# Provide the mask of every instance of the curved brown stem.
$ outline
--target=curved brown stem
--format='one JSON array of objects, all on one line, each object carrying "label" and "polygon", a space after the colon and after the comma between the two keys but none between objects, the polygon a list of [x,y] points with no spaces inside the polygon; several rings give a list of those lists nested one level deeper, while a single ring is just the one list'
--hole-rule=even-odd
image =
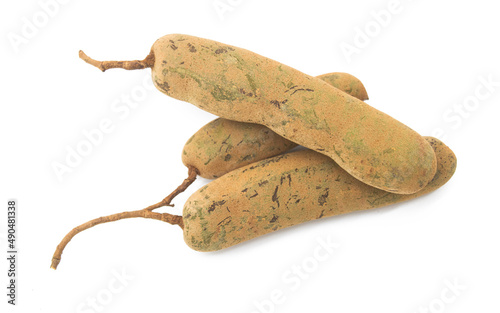
[{"label": "curved brown stem", "polygon": [[189,166],[188,169],[188,177],[169,195],[161,201],[144,209],[133,211],[118,213],[94,219],[74,228],[65,236],[57,247],[52,258],[51,268],[56,269],[61,259],[63,251],[66,246],[75,235],[85,230],[100,224],[106,223],[129,218],[146,218],[159,220],[174,225],[179,225],[183,229],[184,225],[182,216],[169,214],[170,213],[161,213],[151,212],[155,209],[164,206],[174,206],[170,203],[174,197],[184,191],[195,181],[198,171],[195,167]]},{"label": "curved brown stem", "polygon": [[114,68],[120,68],[128,70],[143,69],[152,67],[154,64],[155,58],[152,50],[149,55],[143,60],[121,61],[98,61],[93,59],[89,57],[81,50],[79,52],[79,57],[86,62],[98,68],[103,72],[109,69]]},{"label": "curved brown stem", "polygon": [[72,230],[63,238],[61,242],[57,247],[52,258],[51,268],[56,269],[60,262],[63,251],[66,246],[71,240],[74,236],[83,231],[90,228],[100,224],[111,222],[123,219],[140,217],[145,218],[154,219],[162,221],[169,223],[173,225],[179,225],[183,229],[184,225],[183,224],[182,216],[173,215],[168,213],[158,213],[145,210],[137,210],[139,211],[134,211],[118,213],[103,217],[96,218],[81,225],[76,227]]},{"label": "curved brown stem", "polygon": [[174,191],[161,201],[144,209],[145,210],[151,211],[157,208],[164,206],[174,206],[170,203],[176,196],[184,191],[195,181],[198,174],[198,170],[194,167],[192,166],[188,166],[188,176]]}]

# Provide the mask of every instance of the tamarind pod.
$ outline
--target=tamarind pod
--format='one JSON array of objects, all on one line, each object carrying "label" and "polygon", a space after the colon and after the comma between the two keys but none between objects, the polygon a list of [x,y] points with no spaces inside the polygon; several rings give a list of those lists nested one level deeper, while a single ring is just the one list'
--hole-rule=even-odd
[{"label": "tamarind pod", "polygon": [[389,193],[362,183],[348,174],[329,158],[310,150],[304,150],[274,157],[247,166],[231,172],[201,188],[191,196],[185,204],[182,216],[152,211],[170,203],[171,199],[190,185],[196,174],[195,168],[189,167],[189,177],[181,185],[162,201],[141,210],[118,213],[93,219],[74,228],[61,240],[52,257],[51,268],[56,269],[60,262],[64,249],[74,236],[83,231],[101,224],[129,218],[142,218],[153,219],[179,226],[183,231],[185,242],[192,248],[199,251],[210,251],[222,249],[279,229],[315,219],[388,205],[412,199],[436,190],[447,182],[454,174],[457,162],[454,154],[447,146],[436,138],[425,137],[434,149],[438,160],[438,166],[435,176],[424,189],[417,193],[409,195]]},{"label": "tamarind pod", "polygon": [[[280,136],[265,126],[258,124],[239,122],[218,118],[205,125],[188,140],[183,149],[182,158],[183,165],[195,167],[201,177],[211,179],[219,177],[235,169],[257,161],[278,155],[298,145]],[[335,87],[362,100],[369,99],[365,88],[359,79],[347,73],[328,73],[318,77]]]},{"label": "tamarind pod", "polygon": [[432,148],[418,133],[388,115],[345,93],[318,78],[310,76],[290,67],[247,50],[207,39],[181,34],[172,34],[160,38],[153,45],[148,56],[143,61],[95,61],[81,52],[81,58],[104,71],[110,68],[136,69],[150,67],[154,84],[162,92],[176,99],[188,102],[215,115],[231,120],[260,124],[266,126],[284,138],[328,156],[358,180],[380,189],[394,193],[411,194],[423,188],[434,176],[436,169],[436,159]]},{"label": "tamarind pod", "polygon": [[436,169],[436,160],[432,148],[420,135],[405,125],[361,101],[333,87],[321,79],[310,76],[292,68],[244,49],[201,38],[184,35],[168,35],[157,40],[152,49],[155,59],[152,69],[153,82],[160,91],[177,99],[191,103],[208,112],[227,119],[264,125],[283,137],[298,144],[329,156],[354,177],[377,188],[396,193],[409,194],[422,189],[434,176]]},{"label": "tamarind pod", "polygon": [[435,176],[421,191],[408,195],[390,193],[365,184],[350,175],[328,157],[311,150],[297,151],[267,159],[235,170],[211,182],[192,194],[185,204],[183,212],[184,232],[184,241],[192,248],[199,251],[212,251],[226,248],[267,233],[308,221],[361,210],[376,208],[412,199],[421,196],[437,189],[446,183],[453,175],[456,167],[456,157],[450,148],[436,138],[425,137],[436,153],[438,164]]}]

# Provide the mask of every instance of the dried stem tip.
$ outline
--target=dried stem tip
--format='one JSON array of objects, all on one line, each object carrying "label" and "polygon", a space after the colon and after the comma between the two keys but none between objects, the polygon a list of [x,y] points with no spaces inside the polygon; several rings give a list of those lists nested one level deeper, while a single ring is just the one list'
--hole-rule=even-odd
[{"label": "dried stem tip", "polygon": [[68,233],[57,247],[52,259],[51,268],[56,269],[61,259],[62,254],[64,249],[74,236],[83,231],[90,228],[100,224],[111,222],[123,219],[140,217],[143,218],[154,219],[169,223],[173,225],[178,225],[183,228],[183,223],[182,216],[173,215],[168,213],[160,213],[152,212],[148,210],[139,210],[135,211],[125,212],[114,214],[107,216],[97,218],[93,220],[87,222],[81,225],[76,227]]},{"label": "dried stem tip", "polygon": [[188,177],[169,195],[161,201],[142,210],[133,211],[118,213],[94,219],[74,228],[65,236],[57,247],[52,259],[51,268],[56,269],[60,261],[64,249],[74,236],[85,230],[100,224],[106,223],[129,218],[143,218],[154,219],[169,223],[170,224],[179,226],[183,229],[184,225],[182,216],[169,214],[170,213],[161,213],[151,212],[155,209],[165,206],[173,206],[171,202],[175,196],[186,190],[195,180],[198,173],[197,169],[189,165],[188,170]]},{"label": "dried stem tip", "polygon": [[149,55],[143,60],[121,61],[98,61],[93,59],[89,57],[81,50],[79,52],[79,57],[86,62],[98,68],[103,72],[108,69],[115,68],[120,68],[128,70],[143,69],[152,67],[154,64],[154,55],[152,50]]}]

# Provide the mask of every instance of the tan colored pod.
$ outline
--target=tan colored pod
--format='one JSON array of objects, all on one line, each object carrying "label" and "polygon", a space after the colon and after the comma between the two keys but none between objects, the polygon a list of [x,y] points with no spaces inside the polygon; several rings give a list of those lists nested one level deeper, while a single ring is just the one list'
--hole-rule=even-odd
[{"label": "tan colored pod", "polygon": [[[219,177],[237,168],[280,154],[298,145],[280,136],[263,125],[233,121],[222,118],[218,118],[205,125],[188,140],[183,149],[182,162],[188,167],[195,167],[199,176],[210,179]],[[343,91],[347,92],[361,100],[367,100],[368,96],[364,86],[358,78],[346,73],[331,73],[317,76]]]},{"label": "tan colored pod", "polygon": [[[60,263],[63,251],[72,238],[79,233],[100,224],[131,218],[142,218],[153,219],[179,226],[183,229],[185,243],[192,248],[199,251],[210,251],[222,249],[279,229],[320,218],[389,205],[421,196],[437,189],[446,183],[453,176],[456,166],[456,158],[452,151],[440,141],[431,137],[425,137],[436,152],[438,163],[436,174],[426,187],[417,193],[409,195],[389,193],[362,183],[351,176],[326,156],[310,150],[303,150],[267,159],[233,171],[211,182],[194,193],[185,204],[182,216],[152,211],[171,202],[163,201],[141,210],[118,213],[93,219],[72,229],[61,241],[54,252],[50,268],[56,269]],[[167,199],[180,191],[181,185]]]},{"label": "tan colored pod", "polygon": [[197,169],[198,175],[205,178],[212,179],[219,177],[233,170],[257,161],[281,154],[297,146],[296,144],[278,135],[266,127],[258,124],[239,122],[218,118],[205,125],[188,140],[183,148],[182,161],[186,167],[192,166]]},{"label": "tan colored pod", "polygon": [[192,36],[174,34],[165,36],[156,41],[152,48],[155,61],[152,68],[153,82],[160,91],[177,99],[189,102],[213,114],[227,119],[264,125],[283,137],[296,143],[329,156],[354,177],[377,188],[397,193],[413,193],[424,187],[432,178],[436,170],[436,160],[432,148],[420,135],[405,125],[359,100],[340,91],[320,79],[312,77],[290,67],[247,50]]},{"label": "tan colored pod", "polygon": [[90,59],[81,51],[81,58],[102,70],[119,67],[129,69],[152,68],[152,78],[155,85],[162,92],[174,98],[191,103],[206,111],[230,120],[260,124],[268,127],[282,137],[330,157],[354,177],[372,186],[395,193],[410,194],[422,189],[433,177],[436,170],[436,158],[430,145],[417,133],[405,125],[361,101],[333,87],[321,79],[310,76],[290,67],[247,50],[207,39],[181,34],[172,34],[160,38],[154,43],[148,56],[143,61],[115,61],[101,62]]},{"label": "tan colored pod", "polygon": [[452,176],[456,167],[456,156],[443,142],[431,137],[425,137],[437,154],[438,166],[435,176],[427,186],[418,193],[407,195],[390,193],[364,184],[347,173],[328,157],[310,150],[304,150],[290,153],[261,161],[236,170],[207,184],[192,195],[185,204],[183,213],[184,233],[184,240],[192,248],[199,251],[212,251],[222,249],[270,232],[312,220],[362,210],[380,207],[415,198],[435,190],[445,184]]}]

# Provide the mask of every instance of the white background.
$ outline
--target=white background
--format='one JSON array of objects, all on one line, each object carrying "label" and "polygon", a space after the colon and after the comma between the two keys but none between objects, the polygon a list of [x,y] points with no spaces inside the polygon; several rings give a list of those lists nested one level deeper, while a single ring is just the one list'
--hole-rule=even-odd
[{"label": "white background", "polygon": [[[0,272],[2,312],[260,312],[291,312],[499,312],[500,283],[498,178],[500,74],[499,11],[494,0],[459,1],[401,0],[394,11],[390,0],[362,1],[227,1],[233,8],[219,16],[213,0],[195,1],[70,1],[50,7],[50,17],[36,0],[2,2],[0,6],[1,35],[0,182],[2,248],[5,244],[7,199],[16,198],[19,203],[19,274],[18,307],[6,306],[6,258],[2,252]],[[216,253],[198,253],[185,246],[180,228],[156,221],[136,219],[101,225],[77,236],[67,247],[58,271],[49,269],[52,253],[62,237],[73,227],[95,217],[144,207],[162,199],[182,181],[187,173],[179,158],[186,139],[215,117],[191,105],[170,98],[153,89],[141,94],[149,84],[150,70],[136,71],[111,70],[103,74],[78,58],[79,48],[98,60],[144,59],[156,39],[169,33],[182,33],[204,37],[251,50],[313,75],[337,71],[351,72],[365,84],[370,98],[368,103],[396,118],[424,135],[439,135],[458,156],[458,171],[447,185],[428,196],[391,207],[321,220],[286,229]],[[75,149],[85,138],[82,132],[97,128],[102,119],[112,120],[113,130],[76,166],[59,180],[53,168],[54,161],[64,164],[68,148]],[[329,238],[340,245],[324,262],[311,263],[319,241]],[[303,266],[304,261],[310,272],[297,289],[283,279],[294,266]],[[167,210],[179,215],[187,196],[208,181],[200,179]],[[111,109],[113,103],[124,109],[123,97],[135,95],[136,105],[126,116]],[[392,7],[393,11],[381,26],[373,14]],[[283,292],[280,303],[269,305],[273,289]],[[490,79],[497,82],[488,95],[481,81]],[[344,44],[359,49],[348,58],[341,48]],[[115,279],[116,272],[126,271],[125,283]],[[448,287],[456,282],[461,286],[454,292]],[[360,32],[370,35],[361,43]],[[35,29],[26,29],[35,18]]]}]

